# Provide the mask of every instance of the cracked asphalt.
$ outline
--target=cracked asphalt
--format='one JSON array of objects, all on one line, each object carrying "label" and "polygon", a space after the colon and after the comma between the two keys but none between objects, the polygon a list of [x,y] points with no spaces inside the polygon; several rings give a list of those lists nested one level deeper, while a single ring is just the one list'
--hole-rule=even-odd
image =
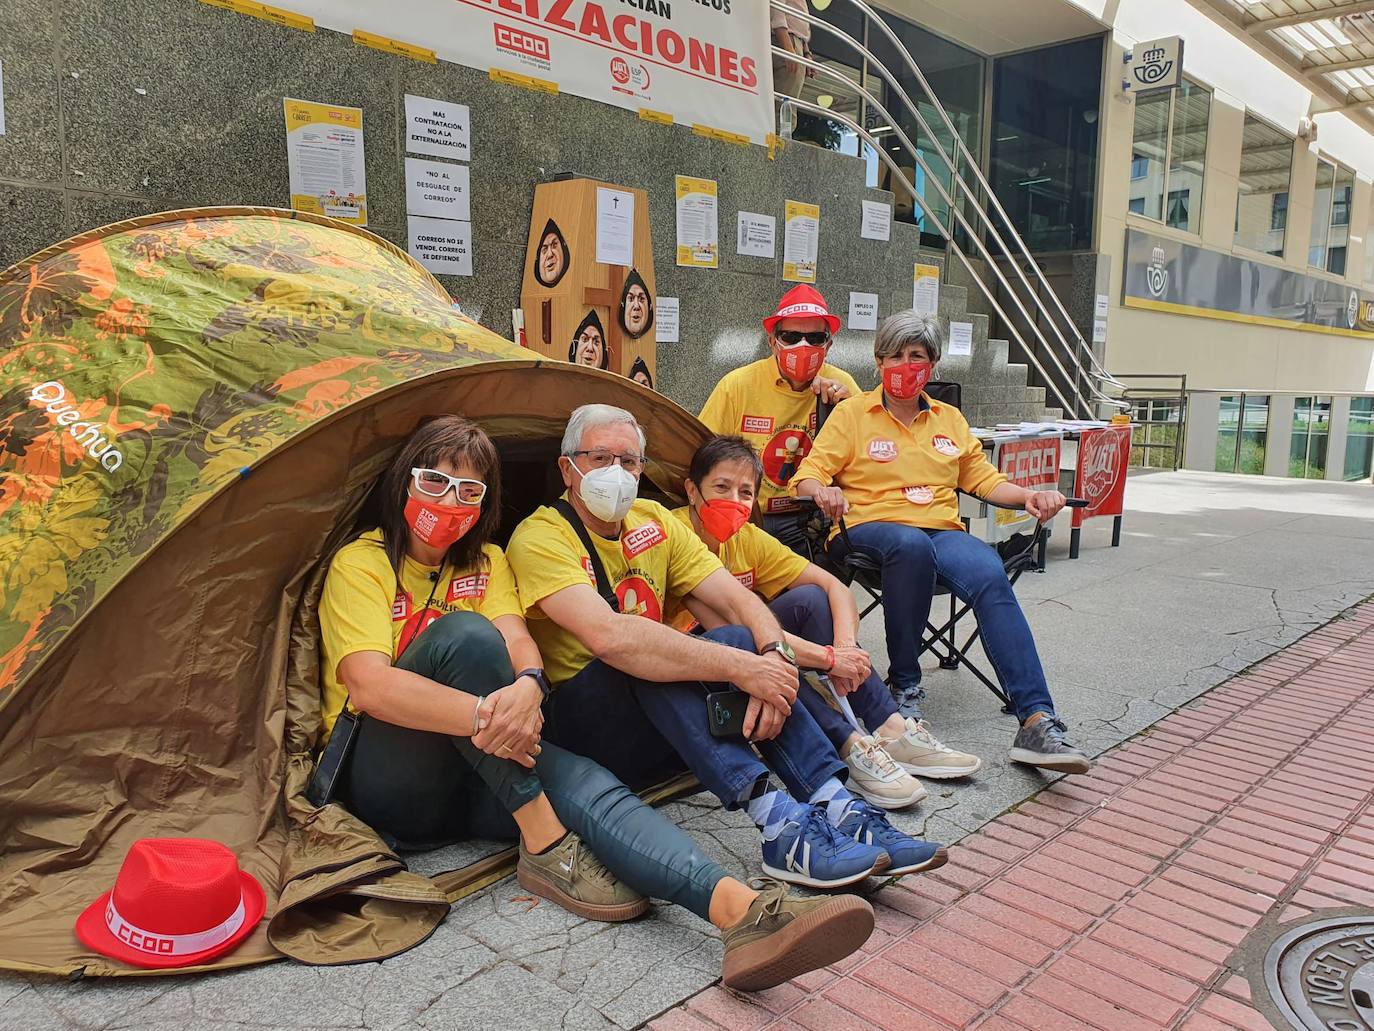
[{"label": "cracked asphalt", "polygon": [[[1374,517],[1369,486],[1179,472],[1139,474],[1129,482],[1123,547],[1109,549],[1110,520],[1087,524],[1081,559],[1069,562],[1067,517],[1057,525],[1047,574],[1023,576],[1018,589],[1041,650],[1057,705],[1079,742],[1094,754],[1137,733],[1173,709],[1326,622],[1374,592]],[[722,949],[713,928],[683,910],[657,904],[650,916],[626,926],[580,922],[548,903],[533,905],[511,878],[459,903],[430,941],[388,962],[341,968],[308,968],[284,962],[215,976],[66,981],[0,972],[0,1031],[58,1028],[162,1031],[295,1028],[431,1029],[634,1029],[717,979]],[[985,768],[968,782],[929,782],[930,799],[893,821],[909,831],[950,844],[1041,789],[1049,779],[1004,761],[1016,724],[971,675],[930,671],[927,716],[946,743],[983,755]],[[728,870],[744,878],[757,871],[757,837],[747,820],[701,794],[666,807]],[[483,850],[472,846],[411,858],[412,868],[437,873]],[[882,622],[876,613],[865,622],[864,644],[882,659]],[[884,907],[881,888],[872,892],[881,925],[910,919]]]}]

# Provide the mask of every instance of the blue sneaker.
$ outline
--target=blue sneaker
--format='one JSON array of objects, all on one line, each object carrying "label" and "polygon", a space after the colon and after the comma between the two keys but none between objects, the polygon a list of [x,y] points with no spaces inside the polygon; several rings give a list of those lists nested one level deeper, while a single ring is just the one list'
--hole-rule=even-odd
[{"label": "blue sneaker", "polygon": [[762,869],[768,876],[797,885],[815,888],[834,888],[850,885],[884,869],[888,862],[888,854],[883,848],[861,843],[841,833],[829,824],[821,807],[810,806],[801,822],[789,821],[778,836],[762,845]]},{"label": "blue sneaker", "polygon": [[934,869],[945,865],[948,859],[947,852],[943,846],[911,837],[894,828],[882,811],[856,798],[849,812],[842,821],[838,829],[841,834],[862,844],[880,848],[889,856],[890,866],[884,873],[888,876],[899,875]]}]

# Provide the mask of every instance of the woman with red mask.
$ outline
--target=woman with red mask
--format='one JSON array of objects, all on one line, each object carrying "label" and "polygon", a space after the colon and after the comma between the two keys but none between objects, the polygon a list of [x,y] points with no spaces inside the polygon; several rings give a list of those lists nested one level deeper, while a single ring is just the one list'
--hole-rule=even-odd
[{"label": "woman with red mask", "polygon": [[[937,577],[974,609],[985,650],[1022,723],[1008,756],[1010,760],[1062,772],[1086,772],[1090,761],[1066,739],[1067,728],[1055,711],[1032,635],[995,549],[967,533],[959,517],[959,489],[998,504],[1021,508],[1045,523],[1063,509],[1066,499],[1057,491],[1032,492],[1013,484],[991,465],[958,408],[932,400],[924,391],[941,356],[942,334],[938,320],[908,310],[886,318],[876,334],[874,352],[880,386],[840,404],[827,421],[792,481],[798,497],[810,497],[833,522],[845,518],[850,544],[882,564],[883,603],[889,662],[888,681],[903,713],[919,720],[924,696],[918,657]],[[847,542],[832,536],[831,553],[842,559]]]},{"label": "woman with red mask", "polygon": [[[976,757],[945,748],[918,722],[901,716],[881,679],[874,673],[868,653],[857,644],[859,613],[852,593],[837,579],[749,521],[762,478],[762,464],[752,446],[741,437],[715,437],[695,452],[685,484],[689,504],[673,513],[689,525],[732,575],[770,604],[802,668],[828,673],[837,696],[846,698],[858,726],[817,691],[805,688],[798,695],[849,768],[848,789],[882,809],[900,809],[921,801],[928,793],[914,776],[944,779],[972,775],[980,765]],[[708,629],[727,621],[696,601],[691,609],[669,619],[678,629],[689,629],[696,620]]]},{"label": "woman with red mask", "polygon": [[338,733],[341,712],[362,713],[342,774],[338,801],[401,848],[426,850],[470,837],[520,840],[517,876],[523,887],[591,920],[630,920],[649,909],[648,895],[686,906],[724,932],[724,983],[743,991],[769,987],[850,954],[868,937],[874,923],[870,906],[852,895],[803,900],[767,878],[743,884],[706,857],[687,836],[595,762],[540,740],[547,685],[538,648],[527,632],[512,573],[502,549],[490,542],[501,513],[499,455],[481,428],[455,415],[428,420],[404,443],[377,485],[377,525],[340,549],[332,559],[319,606],[324,684],[322,711],[326,729]]}]

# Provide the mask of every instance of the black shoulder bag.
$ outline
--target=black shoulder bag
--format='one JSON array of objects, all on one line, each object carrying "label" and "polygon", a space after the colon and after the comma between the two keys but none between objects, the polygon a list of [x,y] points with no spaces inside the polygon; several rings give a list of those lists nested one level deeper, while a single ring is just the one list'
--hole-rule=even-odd
[{"label": "black shoulder bag", "polygon": [[[328,740],[315,766],[314,772],[305,792],[305,797],[313,807],[319,808],[333,801],[343,774],[361,729],[364,714],[351,711],[349,707],[348,696],[336,720]],[[422,612],[428,611],[442,577],[443,566],[438,573],[433,574],[433,585]],[[406,651],[421,633],[417,632],[406,644]]]},{"label": "black shoulder bag", "polygon": [[621,613],[620,604],[595,547],[585,526],[575,510],[567,500],[559,497],[552,506],[575,531],[587,552],[593,573],[596,579],[596,588],[598,593],[614,612]]}]

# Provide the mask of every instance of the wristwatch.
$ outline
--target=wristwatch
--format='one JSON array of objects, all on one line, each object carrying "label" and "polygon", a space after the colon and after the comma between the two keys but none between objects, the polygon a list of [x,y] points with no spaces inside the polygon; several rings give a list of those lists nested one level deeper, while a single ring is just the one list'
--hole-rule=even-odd
[{"label": "wristwatch", "polygon": [[534,680],[540,689],[544,700],[548,699],[554,691],[543,669],[539,668],[529,668],[521,671],[516,675],[516,680],[526,676]]},{"label": "wristwatch", "polygon": [[795,666],[797,665],[797,660],[793,649],[784,641],[779,640],[771,642],[759,648],[757,654],[764,655],[770,652],[776,652],[783,657],[786,661]]}]

